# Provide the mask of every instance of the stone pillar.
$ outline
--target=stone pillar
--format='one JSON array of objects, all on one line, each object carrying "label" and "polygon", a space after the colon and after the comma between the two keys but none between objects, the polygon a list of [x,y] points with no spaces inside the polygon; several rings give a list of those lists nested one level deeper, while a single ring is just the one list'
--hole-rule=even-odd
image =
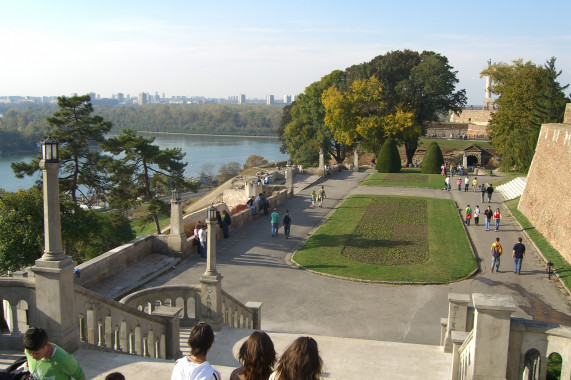
[{"label": "stone pillar", "polygon": [[166,340],[165,355],[167,359],[176,359],[181,357],[182,355],[180,348],[180,316],[182,308],[178,307],[158,306],[152,313],[151,315],[163,317],[167,320],[167,330],[165,333]]},{"label": "stone pillar", "polygon": [[325,166],[324,153],[323,148],[320,148],[319,157],[319,162],[318,175],[322,177],[325,177],[327,173],[326,172],[324,166]]},{"label": "stone pillar", "polygon": [[463,156],[462,165],[465,171],[467,172],[468,168],[467,161],[467,153],[465,152],[463,152]]},{"label": "stone pillar", "polygon": [[358,147],[355,147],[354,152],[354,165],[353,170],[354,172],[358,172],[359,168],[359,160]]},{"label": "stone pillar", "polygon": [[223,323],[222,304],[222,293],[221,282],[223,277],[216,269],[216,237],[215,232],[218,227],[216,217],[216,209],[212,206],[207,211],[208,217],[206,221],[208,226],[207,243],[207,265],[206,270],[202,275],[200,279],[201,285],[201,304],[199,320],[207,323],[211,325],[213,329],[220,329]]},{"label": "stone pillar", "polygon": [[291,165],[286,167],[285,174],[285,185],[287,190],[288,196],[293,196],[294,187],[293,186],[293,168]]},{"label": "stone pillar", "polygon": [[75,351],[79,346],[79,331],[74,313],[74,275],[72,271],[75,265],[71,258],[65,255],[62,249],[59,198],[58,174],[60,163],[56,156],[56,160],[40,160],[40,167],[43,172],[44,220],[45,247],[43,256],[35,262],[35,266],[31,268],[35,275],[37,319],[38,325],[46,330],[52,342],[56,343],[69,352]]},{"label": "stone pillar", "polygon": [[452,352],[452,331],[466,332],[466,328],[467,308],[470,301],[469,295],[465,294],[448,293],[449,308],[447,326],[447,330],[443,346],[443,350],[448,353]]},{"label": "stone pillar", "polygon": [[459,350],[469,334],[468,332],[453,331],[451,335],[451,339],[453,346],[452,352],[453,356],[451,376],[451,380],[457,380],[460,378],[459,373],[460,365],[459,360],[460,362],[460,354]]},{"label": "stone pillar", "polygon": [[252,329],[257,330],[261,330],[261,310],[262,302],[258,302],[248,301],[245,306],[253,312],[253,325]]},{"label": "stone pillar", "polygon": [[506,295],[486,295],[479,293],[475,293],[472,297],[475,310],[475,317],[473,333],[474,345],[473,370],[472,380],[506,380],[506,375],[510,329],[510,318],[516,307],[512,296]]},{"label": "stone pillar", "polygon": [[176,189],[172,191],[171,206],[171,216],[170,233],[167,240],[168,247],[172,250],[182,255],[185,253],[187,236],[184,231],[184,224],[182,208],[182,203],[180,193]]}]

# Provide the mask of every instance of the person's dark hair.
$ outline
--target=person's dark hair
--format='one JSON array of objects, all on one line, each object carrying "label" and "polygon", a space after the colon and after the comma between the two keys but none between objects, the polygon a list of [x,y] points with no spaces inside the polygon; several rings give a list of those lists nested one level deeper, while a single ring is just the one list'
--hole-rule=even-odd
[{"label": "person's dark hair", "polygon": [[317,380],[321,377],[322,367],[322,360],[319,356],[317,342],[310,337],[299,337],[286,349],[280,359],[276,370],[278,373],[277,380]]},{"label": "person's dark hair", "polygon": [[522,238],[520,237],[518,237],[518,242],[521,243],[522,242]]},{"label": "person's dark hair", "polygon": [[206,355],[210,349],[214,341],[214,334],[212,328],[207,324],[203,322],[198,322],[191,330],[190,335],[188,340],[188,344],[191,350],[191,355],[195,356],[200,355]]},{"label": "person's dark hair", "polygon": [[125,380],[125,376],[122,373],[118,372],[114,372],[109,374],[105,377],[105,380]]},{"label": "person's dark hair", "polygon": [[23,345],[25,349],[32,351],[36,351],[40,349],[45,346],[48,342],[49,338],[47,333],[44,329],[37,327],[33,327],[28,329],[24,335],[23,341]]},{"label": "person's dark hair", "polygon": [[276,354],[272,340],[265,332],[259,331],[255,331],[242,345],[239,351],[238,358],[243,367],[243,374],[246,380],[267,380],[272,372],[272,368],[276,361]]}]

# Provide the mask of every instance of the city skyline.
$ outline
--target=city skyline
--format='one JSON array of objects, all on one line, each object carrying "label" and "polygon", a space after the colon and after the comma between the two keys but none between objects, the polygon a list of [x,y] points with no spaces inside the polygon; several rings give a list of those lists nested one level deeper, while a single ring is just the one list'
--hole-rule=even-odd
[{"label": "city skyline", "polygon": [[509,63],[517,58],[543,65],[551,56],[557,57],[556,68],[564,72],[558,79],[563,86],[571,82],[571,34],[567,27],[571,6],[567,1],[553,1],[541,7],[530,1],[504,1],[489,7],[443,1],[427,3],[416,0],[405,4],[359,1],[349,3],[337,1],[291,2],[285,4],[266,2],[237,3],[224,1],[213,4],[178,1],[157,2],[140,1],[77,3],[66,1],[43,2],[39,0],[3,3],[2,51],[4,59],[0,60],[0,96],[49,96],[96,93],[107,99],[120,92],[135,97],[142,92],[190,97],[223,98],[245,94],[248,99],[265,99],[269,93],[280,99],[285,95],[299,95],[309,85],[334,70],[342,70],[394,50],[431,50],[447,56],[459,79],[457,89],[466,89],[469,104],[482,104],[486,82],[478,75],[487,65],[488,59]]}]

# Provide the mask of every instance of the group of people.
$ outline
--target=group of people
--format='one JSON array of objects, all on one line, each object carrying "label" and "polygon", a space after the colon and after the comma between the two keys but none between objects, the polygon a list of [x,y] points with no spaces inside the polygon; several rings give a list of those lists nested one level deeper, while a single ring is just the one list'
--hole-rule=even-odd
[{"label": "group of people", "polygon": [[[286,349],[278,360],[274,345],[270,337],[264,331],[255,331],[241,346],[238,353],[238,359],[241,366],[232,372],[229,380],[317,380],[321,378],[323,364],[319,354],[317,342],[312,337],[299,337]],[[214,369],[207,360],[207,355],[214,342],[214,332],[208,324],[199,321],[191,330],[188,342],[191,354],[176,361],[170,380],[221,380],[221,373]]]},{"label": "group of people", "polygon": [[[231,373],[230,380],[316,380],[321,379],[323,363],[319,353],[317,342],[313,338],[305,336],[295,339],[278,360],[274,345],[270,337],[264,331],[254,331],[241,346],[238,353],[238,359],[241,366]],[[83,369],[73,356],[54,343],[50,342],[46,330],[33,326],[24,333],[23,343],[26,359],[8,372],[0,373],[4,378],[11,378],[15,373],[22,374],[32,379],[85,380],[86,376]],[[199,322],[191,329],[188,341],[191,354],[176,361],[171,376],[171,380],[221,380],[221,374],[207,361],[207,355],[213,345],[215,336],[211,326],[203,322]],[[107,375],[105,380],[125,380],[124,375],[119,372],[114,372]]]},{"label": "group of people", "polygon": [[323,200],[326,198],[326,194],[324,188],[324,186],[320,186],[322,187],[316,192],[314,189],[310,195],[311,203],[311,207],[315,207],[316,200],[318,202],[318,206],[321,208],[323,204]]},{"label": "group of people", "polygon": [[260,215],[267,215],[269,211],[269,202],[264,191],[257,196],[258,197],[251,196],[249,200],[247,201],[246,206],[252,210],[253,215],[260,213]]},{"label": "group of people", "polygon": [[[274,208],[272,213],[270,216],[271,229],[272,237],[278,236],[280,216],[278,212],[277,208]],[[284,215],[282,219],[282,224],[284,228],[284,234],[286,239],[289,239],[290,231],[292,220],[290,213],[289,215],[289,210],[286,210]]]},{"label": "group of people", "polygon": [[[512,258],[514,261],[514,273],[520,275],[522,263],[526,250],[525,246],[522,242],[522,238],[519,236],[517,243],[513,246],[512,253]],[[491,247],[492,256],[492,260],[491,271],[493,274],[494,270],[498,273],[500,264],[500,258],[503,253],[503,249],[500,243],[500,239],[501,238],[497,237]]]},{"label": "group of people", "polygon": [[[499,231],[500,224],[501,218],[501,213],[499,208],[496,208],[496,212],[492,211],[491,206],[487,206],[487,208],[484,212],[485,220],[485,227],[486,231],[490,230],[491,221],[494,220],[495,232]],[[474,224],[479,227],[479,220],[481,212],[478,204],[474,210],[468,204],[465,210],[465,224],[469,227],[471,219],[474,219]]]}]

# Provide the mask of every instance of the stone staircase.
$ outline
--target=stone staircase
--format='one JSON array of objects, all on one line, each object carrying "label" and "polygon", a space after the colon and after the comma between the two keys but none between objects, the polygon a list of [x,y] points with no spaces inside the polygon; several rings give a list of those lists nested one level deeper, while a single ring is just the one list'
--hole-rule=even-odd
[{"label": "stone staircase", "polygon": [[505,184],[498,186],[495,190],[501,193],[505,200],[509,200],[514,199],[522,195],[525,188],[526,182],[526,177],[518,177],[513,180]]},{"label": "stone staircase", "polygon": [[[452,354],[443,353],[441,346],[425,345],[312,335],[318,343],[321,357],[324,363],[324,379],[338,380],[377,379],[428,379],[441,380],[450,378],[452,362]],[[149,380],[169,378],[175,361],[153,359],[132,355],[108,353],[81,349],[73,354],[85,369],[87,379],[103,380],[106,374],[115,371],[121,371],[128,379]],[[208,360],[222,375],[222,379],[228,379],[232,371],[240,365],[236,359],[237,353],[242,343],[254,330],[224,327],[216,333],[214,345],[208,355]],[[268,331],[279,355],[291,342],[302,334],[293,334]],[[181,328],[181,349],[184,355],[189,355],[187,343],[190,328]]]}]

